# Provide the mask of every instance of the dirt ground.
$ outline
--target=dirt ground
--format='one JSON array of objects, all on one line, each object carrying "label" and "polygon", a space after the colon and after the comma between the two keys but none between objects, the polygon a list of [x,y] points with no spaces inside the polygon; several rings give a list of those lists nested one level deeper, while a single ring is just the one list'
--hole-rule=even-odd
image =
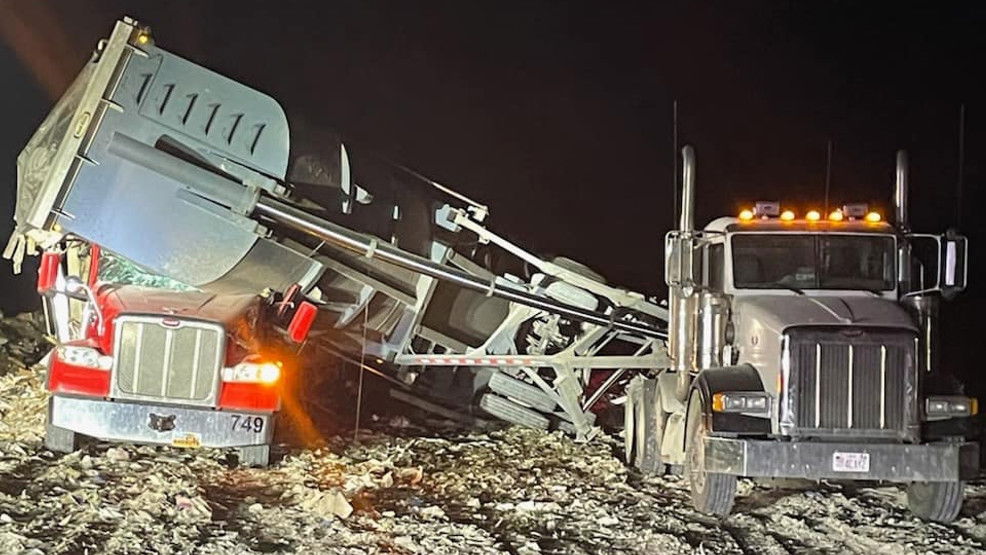
[{"label": "dirt ground", "polygon": [[54,454],[41,447],[45,405],[43,368],[16,362],[34,357],[40,348],[12,340],[1,345],[6,366],[0,374],[0,553],[516,553],[520,554],[624,552],[631,553],[986,553],[986,485],[970,484],[961,518],[951,525],[927,524],[907,514],[903,493],[896,487],[850,488],[822,483],[806,489],[771,489],[742,480],[735,513],[724,521],[694,512],[689,506],[686,482],[673,477],[648,479],[624,467],[619,440],[604,437],[582,445],[564,436],[514,428],[477,433],[440,431],[416,427],[401,419],[382,421],[359,439],[331,437],[318,449],[288,449],[270,469],[238,468],[227,453],[94,444],[69,455]]}]

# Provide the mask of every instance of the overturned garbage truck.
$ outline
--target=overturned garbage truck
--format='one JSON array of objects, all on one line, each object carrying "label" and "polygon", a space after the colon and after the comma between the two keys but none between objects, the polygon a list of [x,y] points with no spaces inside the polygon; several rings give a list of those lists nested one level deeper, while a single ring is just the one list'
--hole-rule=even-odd
[{"label": "overturned garbage truck", "polygon": [[[273,295],[286,307],[309,305],[318,309],[300,348],[322,350],[390,380],[394,397],[422,407],[465,409],[536,428],[560,429],[586,440],[623,401],[627,459],[644,472],[684,471],[690,478],[695,506],[723,515],[731,510],[738,476],[907,482],[910,505],[921,517],[949,521],[961,506],[963,480],[977,465],[977,448],[951,423],[976,412],[976,402],[957,391],[932,391],[941,370],[934,361],[937,303],[965,287],[965,238],[911,234],[906,219],[906,168],[900,159],[895,225],[859,205],[800,217],[772,202],[694,230],[694,158],[685,148],[681,228],[668,235],[665,247],[670,306],[607,283],[603,277],[570,259],[542,259],[488,229],[489,208],[428,179],[347,148],[335,138],[292,127],[274,99],[158,48],[148,28],[128,18],[120,21],[18,157],[17,231],[6,253],[17,261],[29,250],[54,248],[69,237],[94,244],[189,287],[215,294]],[[163,384],[190,365],[163,364],[148,369]],[[522,276],[497,271],[495,259],[503,254],[523,264]],[[107,359],[111,388],[132,375]],[[137,394],[115,403],[153,403]],[[193,313],[173,315],[180,322],[200,319]],[[171,359],[188,353],[165,349]],[[946,422],[931,435],[928,424]]]}]

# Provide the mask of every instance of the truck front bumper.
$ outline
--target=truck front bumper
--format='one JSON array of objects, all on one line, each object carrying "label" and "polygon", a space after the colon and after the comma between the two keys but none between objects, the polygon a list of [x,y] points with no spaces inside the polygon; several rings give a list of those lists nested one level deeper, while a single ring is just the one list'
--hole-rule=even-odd
[{"label": "truck front bumper", "polygon": [[210,447],[214,448],[245,447],[270,443],[273,429],[272,413],[228,412],[208,408],[115,401],[56,395],[52,395],[49,402],[48,419],[49,424],[101,440],[170,445],[181,447]]},{"label": "truck front bumper", "polygon": [[[749,477],[867,480],[898,482],[939,482],[965,480],[978,474],[978,444],[969,442],[956,443],[901,444],[834,443],[761,440],[708,437],[705,446],[705,467],[706,471]],[[866,454],[869,463],[866,471],[836,470],[836,459],[847,455]]]}]

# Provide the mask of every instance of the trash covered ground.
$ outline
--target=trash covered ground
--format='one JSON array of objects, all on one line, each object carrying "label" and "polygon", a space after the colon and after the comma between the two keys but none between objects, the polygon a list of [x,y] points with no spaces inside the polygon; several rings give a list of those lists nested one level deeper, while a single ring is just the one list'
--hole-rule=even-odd
[{"label": "trash covered ground", "polygon": [[514,553],[518,554],[624,552],[635,553],[968,553],[986,551],[986,485],[969,485],[966,505],[958,522],[947,526],[922,522],[908,515],[902,492],[893,487],[851,488],[823,484],[800,490],[767,488],[743,481],[735,513],[724,521],[696,513],[689,507],[686,483],[674,477],[646,479],[622,465],[620,441],[610,437],[579,445],[564,436],[514,428],[476,433],[420,428],[403,419],[384,419],[359,439],[331,437],[318,449],[288,449],[271,469],[240,468],[227,453],[97,444],[68,455],[53,454],[42,447],[45,403],[43,367],[37,363],[46,349],[32,316],[0,320],[0,521],[0,553]]}]

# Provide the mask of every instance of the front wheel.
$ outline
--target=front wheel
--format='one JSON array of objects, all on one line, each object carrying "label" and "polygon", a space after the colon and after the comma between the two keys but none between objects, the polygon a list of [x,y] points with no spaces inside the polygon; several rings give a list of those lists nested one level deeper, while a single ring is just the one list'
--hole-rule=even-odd
[{"label": "front wheel", "polygon": [[952,522],[958,515],[962,506],[964,493],[964,482],[957,481],[955,482],[915,482],[910,484],[907,489],[908,506],[912,513],[925,520],[943,523]]},{"label": "front wheel", "polygon": [[698,394],[692,394],[688,407],[686,465],[686,472],[690,485],[692,504],[698,511],[724,517],[729,514],[734,504],[737,487],[737,476],[705,471],[705,438],[709,436],[701,400]]}]

